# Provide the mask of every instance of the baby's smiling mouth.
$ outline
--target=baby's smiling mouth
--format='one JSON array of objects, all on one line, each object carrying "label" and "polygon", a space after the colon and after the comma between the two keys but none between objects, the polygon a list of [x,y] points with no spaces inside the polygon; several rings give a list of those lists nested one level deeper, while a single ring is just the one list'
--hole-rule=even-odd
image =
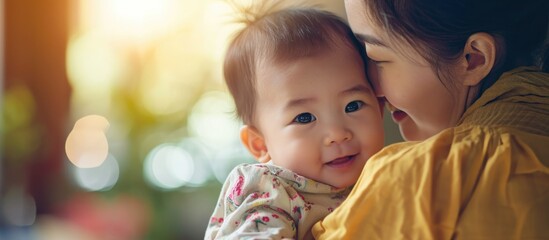
[{"label": "baby's smiling mouth", "polygon": [[326,163],[325,164],[329,166],[335,167],[342,166],[346,165],[347,163],[351,163],[355,158],[358,154],[353,154],[355,155],[350,155],[338,158],[333,160]]}]

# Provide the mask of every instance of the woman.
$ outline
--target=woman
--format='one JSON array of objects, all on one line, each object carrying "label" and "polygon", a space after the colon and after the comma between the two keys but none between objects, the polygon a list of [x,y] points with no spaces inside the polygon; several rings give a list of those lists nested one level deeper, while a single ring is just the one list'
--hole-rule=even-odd
[{"label": "woman", "polygon": [[403,136],[408,142],[388,146],[369,160],[348,199],[329,216],[314,226],[313,234],[318,239],[549,239],[549,118],[549,75],[543,67],[543,58],[547,59],[547,50],[539,57],[533,57],[543,44],[547,34],[549,0],[484,0],[444,1],[422,0],[346,0],[345,5],[350,24],[357,37],[363,41],[370,61],[368,67],[377,95],[386,102]]}]

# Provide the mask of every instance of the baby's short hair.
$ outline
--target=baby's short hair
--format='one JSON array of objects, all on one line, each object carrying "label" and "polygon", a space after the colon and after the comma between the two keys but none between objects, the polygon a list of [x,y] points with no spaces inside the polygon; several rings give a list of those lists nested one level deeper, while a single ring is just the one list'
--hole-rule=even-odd
[{"label": "baby's short hair", "polygon": [[257,70],[264,62],[278,63],[306,57],[339,47],[347,47],[358,52],[365,64],[365,53],[362,44],[355,38],[351,29],[341,18],[330,12],[313,7],[296,6],[283,8],[272,8],[253,13],[247,9],[243,10],[245,27],[237,33],[228,48],[224,63],[224,77],[235,102],[238,117],[246,124],[252,124],[254,117],[254,111],[257,93],[255,87]]}]

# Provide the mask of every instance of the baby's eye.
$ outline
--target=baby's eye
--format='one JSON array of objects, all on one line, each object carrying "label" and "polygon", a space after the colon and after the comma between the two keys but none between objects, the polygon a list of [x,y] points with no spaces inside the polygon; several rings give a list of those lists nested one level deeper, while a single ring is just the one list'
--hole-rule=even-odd
[{"label": "baby's eye", "polygon": [[301,113],[294,118],[294,122],[304,124],[312,122],[316,120],[316,117],[310,113]]},{"label": "baby's eye", "polygon": [[364,103],[365,102],[361,101],[357,100],[358,101],[353,101],[348,104],[347,105],[345,108],[345,112],[353,112],[357,111],[363,107]]}]

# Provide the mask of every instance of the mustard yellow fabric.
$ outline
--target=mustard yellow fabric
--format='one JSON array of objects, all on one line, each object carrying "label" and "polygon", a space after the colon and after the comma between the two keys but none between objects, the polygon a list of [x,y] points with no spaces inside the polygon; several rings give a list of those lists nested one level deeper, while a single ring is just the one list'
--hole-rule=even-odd
[{"label": "mustard yellow fabric", "polygon": [[347,200],[332,213],[313,226],[313,235],[319,239],[549,239],[549,74],[537,72],[535,68],[522,67],[506,73],[491,87],[465,112],[458,126],[444,131],[422,142],[410,142],[395,144],[387,147],[368,161],[358,181]]}]

